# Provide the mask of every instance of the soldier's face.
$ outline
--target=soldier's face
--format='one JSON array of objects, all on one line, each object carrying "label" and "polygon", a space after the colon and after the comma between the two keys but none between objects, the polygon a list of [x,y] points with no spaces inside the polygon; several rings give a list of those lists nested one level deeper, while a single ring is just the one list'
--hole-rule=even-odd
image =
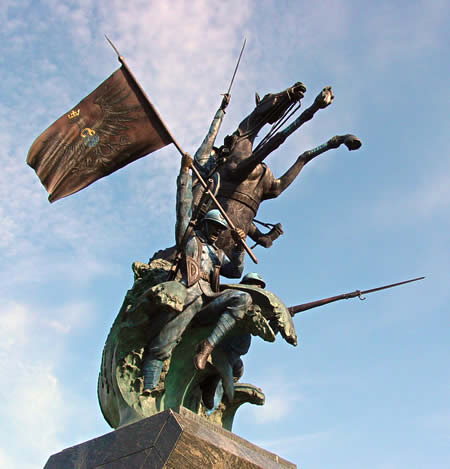
[{"label": "soldier's face", "polygon": [[209,242],[211,243],[215,243],[220,235],[225,229],[222,225],[213,222],[207,221],[206,224],[206,229],[207,233],[205,233],[207,236]]}]

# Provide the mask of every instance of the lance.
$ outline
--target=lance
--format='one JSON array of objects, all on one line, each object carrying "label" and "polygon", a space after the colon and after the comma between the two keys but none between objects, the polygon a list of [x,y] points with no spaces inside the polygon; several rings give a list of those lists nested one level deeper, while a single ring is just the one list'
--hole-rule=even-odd
[{"label": "lance", "polygon": [[[179,152],[182,157],[185,153],[172,134],[165,124],[165,123],[135,78],[125,61],[109,38],[105,34],[105,37],[116,53],[119,61],[130,75],[133,79],[152,110],[158,118],[171,140]],[[217,208],[225,219],[231,230],[235,230],[236,227],[216,198],[196,168],[192,163],[191,169],[204,189],[206,194],[210,197]],[[240,242],[254,263],[258,263],[257,258],[242,238]]]},{"label": "lance", "polygon": [[361,301],[365,299],[362,295],[394,287],[408,283],[413,282],[424,279],[426,277],[420,277],[400,282],[379,287],[363,291],[357,290],[347,293],[323,299],[295,306],[288,307],[291,317],[300,312],[317,307],[340,300],[358,297]]}]

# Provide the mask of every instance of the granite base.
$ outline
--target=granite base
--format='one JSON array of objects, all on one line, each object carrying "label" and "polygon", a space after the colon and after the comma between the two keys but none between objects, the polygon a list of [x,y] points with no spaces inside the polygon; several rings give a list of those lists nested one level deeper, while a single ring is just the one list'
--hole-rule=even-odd
[{"label": "granite base", "polygon": [[209,422],[188,410],[182,407],[175,410],[170,409],[97,438],[66,449],[50,457],[44,469],[192,469],[205,468],[224,469],[238,468],[243,469],[295,469],[296,465],[245,440],[228,431]]}]

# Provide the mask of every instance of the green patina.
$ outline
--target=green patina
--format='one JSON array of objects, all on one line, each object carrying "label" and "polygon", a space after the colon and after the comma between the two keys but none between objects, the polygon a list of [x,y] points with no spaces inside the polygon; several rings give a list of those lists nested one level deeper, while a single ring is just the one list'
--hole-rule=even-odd
[{"label": "green patina", "polygon": [[[182,406],[231,431],[235,411],[246,402],[260,405],[264,404],[264,394],[260,389],[250,384],[237,383],[233,381],[232,369],[222,351],[215,348],[204,371],[197,371],[192,363],[196,345],[210,334],[212,326],[192,326],[188,328],[174,350],[171,358],[165,361],[158,386],[149,394],[143,395],[142,363],[146,344],[158,331],[168,311],[183,311],[186,288],[177,281],[166,282],[171,265],[167,260],[154,256],[147,264],[135,262],[132,267],[135,276],[133,286],[127,293],[122,306],[107,337],[103,353],[98,385],[98,396],[104,417],[114,429],[167,409]],[[272,343],[278,330],[287,342],[296,345],[297,339],[290,314],[279,298],[266,290],[251,285],[231,284],[222,287],[245,291],[251,295],[253,302],[245,317],[231,334],[247,332]],[[201,383],[211,375],[219,375],[224,389],[223,399],[212,412],[208,412],[202,402]]]}]

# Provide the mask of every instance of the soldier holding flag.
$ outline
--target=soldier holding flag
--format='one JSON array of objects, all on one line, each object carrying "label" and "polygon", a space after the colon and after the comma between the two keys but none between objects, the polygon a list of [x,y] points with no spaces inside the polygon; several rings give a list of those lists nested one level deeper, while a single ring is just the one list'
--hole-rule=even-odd
[{"label": "soldier holding flag", "polygon": [[[177,281],[186,287],[183,311],[179,313],[173,311],[165,317],[165,323],[147,345],[143,366],[144,384],[144,395],[149,393],[158,385],[163,363],[170,355],[194,317],[201,312],[203,317],[209,317],[214,326],[208,337],[199,344],[198,352],[194,358],[194,364],[197,369],[203,369],[212,350],[246,313],[252,302],[249,293],[233,290],[218,291],[219,274],[229,278],[239,278],[242,274],[244,263],[244,251],[240,242],[246,236],[242,230],[236,229],[232,231],[236,244],[229,259],[215,244],[221,232],[228,228],[228,224],[217,209],[210,210],[184,243],[185,233],[188,227],[192,213],[192,177],[189,170],[193,162],[188,155],[184,155],[177,181],[177,212],[176,235],[177,247],[182,252],[180,273],[182,277]],[[171,282],[167,282],[167,289],[171,288]]]}]

